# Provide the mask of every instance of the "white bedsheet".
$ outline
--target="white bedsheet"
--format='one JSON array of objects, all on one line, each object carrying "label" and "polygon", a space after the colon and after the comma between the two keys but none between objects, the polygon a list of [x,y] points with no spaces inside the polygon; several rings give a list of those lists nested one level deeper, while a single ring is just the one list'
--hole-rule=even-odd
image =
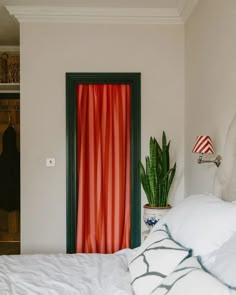
[{"label": "white bedsheet", "polygon": [[0,256],[0,294],[3,295],[50,295],[125,295],[133,295],[130,283],[130,275],[128,269],[128,258],[132,250],[127,249],[113,254],[79,254],[35,255],[5,256]]}]

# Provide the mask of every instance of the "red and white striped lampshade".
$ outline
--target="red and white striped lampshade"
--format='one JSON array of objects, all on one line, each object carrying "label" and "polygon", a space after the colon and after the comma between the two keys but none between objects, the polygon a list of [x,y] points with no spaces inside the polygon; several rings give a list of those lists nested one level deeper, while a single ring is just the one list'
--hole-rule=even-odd
[{"label": "red and white striped lampshade", "polygon": [[195,153],[210,154],[208,153],[213,154],[214,152],[213,144],[211,139],[210,136],[198,136],[192,152]]}]

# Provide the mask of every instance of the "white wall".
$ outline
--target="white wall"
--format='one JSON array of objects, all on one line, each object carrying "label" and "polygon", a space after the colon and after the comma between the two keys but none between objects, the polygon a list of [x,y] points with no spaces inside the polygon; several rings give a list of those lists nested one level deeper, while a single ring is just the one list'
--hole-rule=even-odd
[{"label": "white wall", "polygon": [[[65,252],[66,246],[66,159],[65,102],[65,72],[142,72],[142,160],[148,151],[149,136],[155,136],[160,139],[163,128],[172,142],[172,156],[177,162],[177,173],[171,197],[173,203],[184,196],[183,160],[184,156],[184,32],[183,25],[108,25],[52,24],[22,23],[21,28],[21,163],[21,239],[22,253],[51,252]],[[56,158],[56,168],[45,168],[45,160],[47,156]],[[143,203],[147,202],[143,194]]]},{"label": "white wall", "polygon": [[200,0],[196,9],[186,25],[186,89],[185,124],[185,195],[201,192],[211,192],[213,183],[214,174],[217,169],[215,165],[211,164],[205,164],[199,165],[196,163],[197,155],[191,153],[195,139],[197,135],[206,134],[210,135],[215,145],[216,154],[222,154],[225,137],[228,126],[236,110],[236,7],[236,0]]}]

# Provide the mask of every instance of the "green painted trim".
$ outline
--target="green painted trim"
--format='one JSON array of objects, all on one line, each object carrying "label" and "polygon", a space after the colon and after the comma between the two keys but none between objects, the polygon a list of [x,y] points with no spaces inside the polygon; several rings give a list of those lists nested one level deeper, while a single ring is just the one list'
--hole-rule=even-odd
[{"label": "green painted trim", "polygon": [[77,185],[76,180],[77,170],[76,165],[77,161],[76,156],[76,85],[81,84],[131,84],[131,239],[130,243],[132,248],[139,246],[141,241],[141,223],[140,219],[141,215],[141,194],[138,170],[138,164],[140,160],[141,148],[140,140],[141,130],[141,73],[66,73],[66,155],[67,163],[66,172],[67,202],[67,253],[75,253],[77,201]]},{"label": "green painted trim", "polygon": [[136,74],[133,78],[131,85],[131,236],[130,245],[132,249],[140,245],[141,241],[141,193],[139,173],[139,162],[141,158],[141,74]]},{"label": "green painted trim", "polygon": [[76,218],[77,202],[76,198],[77,192],[76,178],[77,172],[76,164],[77,160],[76,153],[76,80],[71,79],[70,75],[66,75],[66,172],[66,183],[67,209],[66,213],[67,227],[67,253],[75,253],[76,223]]}]

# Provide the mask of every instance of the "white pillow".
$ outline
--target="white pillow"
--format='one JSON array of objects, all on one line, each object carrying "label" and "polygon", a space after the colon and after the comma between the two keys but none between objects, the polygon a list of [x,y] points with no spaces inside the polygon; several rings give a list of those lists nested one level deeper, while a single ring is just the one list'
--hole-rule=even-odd
[{"label": "white pillow", "polygon": [[222,246],[236,231],[236,204],[224,201],[212,195],[193,195],[185,199],[178,205],[170,210],[158,223],[153,229],[158,228],[161,224],[165,223],[167,224],[174,239],[181,243],[183,245],[192,249],[194,255],[206,255]]},{"label": "white pillow", "polygon": [[201,266],[196,257],[192,257],[187,259],[177,267],[175,271],[170,274],[167,278],[163,280],[159,286],[150,294],[155,295],[166,295],[164,294],[173,295],[231,295],[236,294],[236,292],[230,289],[207,272],[203,270]]},{"label": "white pillow", "polygon": [[236,234],[228,240],[223,246],[206,257],[202,257],[202,261],[205,268],[206,267],[208,271],[214,275],[226,284],[231,287],[236,288]]},{"label": "white pillow", "polygon": [[165,277],[173,271],[180,262],[191,254],[191,250],[183,247],[172,239],[169,233],[166,225],[163,226],[150,234],[143,243],[137,251],[136,254],[129,264],[129,268],[132,280],[132,286],[134,291],[136,295],[149,295],[161,282]]}]

